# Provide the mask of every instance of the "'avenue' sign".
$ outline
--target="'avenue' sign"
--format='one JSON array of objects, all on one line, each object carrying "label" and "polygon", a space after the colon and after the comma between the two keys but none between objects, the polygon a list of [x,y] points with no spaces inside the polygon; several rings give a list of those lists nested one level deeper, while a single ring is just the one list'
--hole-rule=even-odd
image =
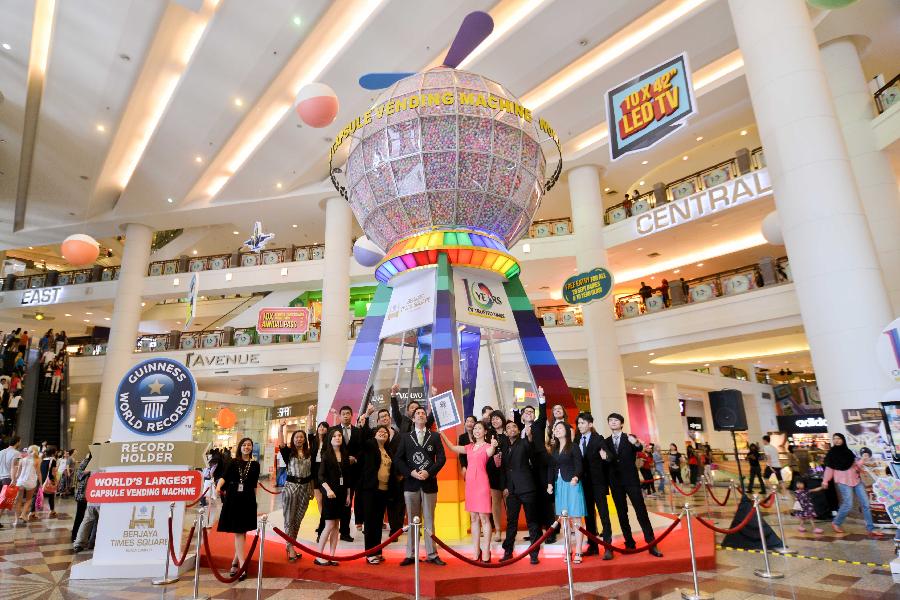
[{"label": "'avenue' sign", "polygon": [[728,181],[724,184],[708,188],[697,193],[669,202],[637,216],[635,224],[638,235],[645,236],[713,213],[722,211],[772,193],[771,183],[767,169],[763,168]]}]

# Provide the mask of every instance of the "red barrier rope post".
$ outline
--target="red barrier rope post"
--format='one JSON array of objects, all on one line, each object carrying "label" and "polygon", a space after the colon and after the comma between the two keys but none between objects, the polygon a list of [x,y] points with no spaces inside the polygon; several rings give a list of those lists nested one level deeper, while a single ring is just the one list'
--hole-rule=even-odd
[{"label": "red barrier rope post", "polygon": [[170,550],[172,546],[172,540],[171,527],[174,511],[175,502],[171,502],[169,509],[169,537],[167,541],[166,564],[163,578],[159,579],[154,579],[151,583],[158,586],[171,584],[176,582],[180,579],[177,575],[173,577],[169,577],[170,559]]},{"label": "red barrier rope post", "polygon": [[204,533],[204,523],[205,507],[200,507],[198,514],[197,529],[196,552],[194,572],[193,591],[192,596],[184,600],[209,600],[209,596],[199,594],[199,588],[200,562],[201,544]]},{"label": "red barrier rope post", "polygon": [[565,562],[567,571],[568,585],[569,600],[574,600],[574,587],[571,557],[570,550],[570,527],[568,515],[568,511],[564,510],[561,516],[563,520],[564,551],[565,555]]},{"label": "red barrier rope post", "polygon": [[420,600],[420,570],[419,543],[421,524],[421,519],[417,514],[413,519],[412,530],[413,528],[414,541],[413,545],[414,553],[414,582],[415,600]]},{"label": "red barrier rope post", "polygon": [[261,594],[263,574],[264,562],[265,536],[268,516],[263,513],[261,520],[260,532],[259,534],[261,541],[259,546],[258,563],[257,585],[256,592],[256,600],[261,600]]},{"label": "red barrier rope post", "polygon": [[765,566],[765,570],[757,569],[754,572],[756,576],[767,579],[780,579],[784,577],[784,573],[771,571],[769,561],[767,544],[763,524],[761,512],[759,509],[760,503],[758,495],[754,495],[754,508],[756,508],[756,513],[757,521],[764,559]]},{"label": "red barrier rope post", "polygon": [[711,515],[710,501],[709,494],[709,480],[704,477],[701,477],[701,481],[700,483],[704,489],[705,501],[707,517],[710,521],[715,522]]},{"label": "red barrier rope post", "polygon": [[674,495],[674,479],[670,474],[669,479],[670,486],[668,487],[669,491],[669,499],[671,511],[673,513],[677,512],[676,511]]},{"label": "red barrier rope post", "polygon": [[713,596],[700,590],[699,585],[693,533],[691,512],[689,503],[685,503],[684,508],[684,513],[686,517],[688,535],[689,537],[689,546],[692,568],[693,590],[680,589],[682,600],[712,600]]}]

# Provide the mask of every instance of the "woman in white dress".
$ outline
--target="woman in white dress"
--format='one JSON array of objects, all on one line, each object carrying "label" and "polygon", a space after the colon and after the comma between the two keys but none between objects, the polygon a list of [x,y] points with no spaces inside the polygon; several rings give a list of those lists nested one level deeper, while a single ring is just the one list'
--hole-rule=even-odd
[{"label": "woman in white dress", "polygon": [[16,481],[16,485],[20,488],[21,492],[18,498],[16,508],[16,512],[18,516],[18,522],[25,522],[31,518],[33,514],[31,511],[33,497],[39,482],[38,475],[40,468],[39,446],[33,445],[27,448],[23,457],[19,459]]}]

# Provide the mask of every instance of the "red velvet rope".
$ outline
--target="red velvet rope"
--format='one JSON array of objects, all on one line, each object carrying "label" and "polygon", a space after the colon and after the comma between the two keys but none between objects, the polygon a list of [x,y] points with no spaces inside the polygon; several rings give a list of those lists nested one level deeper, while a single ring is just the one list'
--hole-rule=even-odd
[{"label": "red velvet rope", "polygon": [[684,496],[691,496],[697,493],[701,487],[701,483],[697,483],[695,487],[689,492],[684,491],[672,480],[671,484],[674,489]]},{"label": "red velvet rope", "polygon": [[195,530],[194,526],[191,527],[190,532],[187,537],[187,543],[181,555],[180,559],[176,556],[173,544],[173,539],[172,518],[169,516],[168,523],[168,548],[172,562],[176,567],[180,567],[186,559]]},{"label": "red velvet rope", "polygon": [[189,503],[186,503],[185,508],[190,508],[194,506],[206,495],[209,490],[209,488],[207,488],[194,500]]},{"label": "red velvet rope", "polygon": [[273,531],[294,547],[315,557],[326,560],[333,561],[347,561],[354,560],[377,554],[385,547],[397,540],[401,534],[405,532],[409,527],[405,527],[397,531],[379,545],[365,551],[350,555],[329,555],[318,552],[318,551],[303,544],[288,535],[277,527],[273,527]]},{"label": "red velvet rope", "polygon": [[680,522],[681,516],[679,515],[663,533],[652,541],[647,543],[642,546],[632,549],[618,547],[599,538],[582,527],[578,529],[592,542],[602,546],[607,549],[615,551],[624,554],[636,554],[648,550],[650,547],[655,546],[661,542],[677,527]]},{"label": "red velvet rope", "polygon": [[[759,499],[759,505],[764,508],[769,508],[773,505],[776,492],[772,492],[769,496],[767,496],[765,500]],[[752,498],[748,494],[744,493],[742,495],[746,498],[752,501]]]},{"label": "red velvet rope", "polygon": [[727,491],[724,500],[720,501],[716,498],[714,493],[712,487],[707,484],[706,487],[712,500],[719,506],[725,506],[729,500],[732,490],[730,486]]},{"label": "red velvet rope", "polygon": [[270,490],[263,485],[263,484],[258,482],[258,486],[270,494],[275,495],[279,494],[281,492]]},{"label": "red velvet rope", "polygon": [[431,538],[443,549],[456,558],[468,564],[482,568],[498,568],[508,566],[519,561],[539,547],[552,534],[556,533],[556,530],[559,526],[559,522],[555,521],[540,538],[520,554],[509,559],[494,563],[487,563],[471,559],[460,553],[438,538],[435,534],[431,533]]},{"label": "red velvet rope", "polygon": [[716,526],[715,525],[699,516],[694,517],[700,524],[718,533],[727,535],[739,532],[748,525],[750,521],[756,512],[756,508],[754,506],[742,521],[735,526],[729,529],[723,529]]},{"label": "red velvet rope", "polygon": [[259,538],[259,530],[255,536],[248,554],[243,562],[243,566],[240,567],[233,577],[231,576],[227,577],[220,574],[213,564],[212,559],[212,554],[209,545],[208,536],[205,530],[201,533],[203,539],[208,565],[216,579],[222,583],[229,584],[238,580],[246,571],[249,565],[249,562],[255,552]]}]

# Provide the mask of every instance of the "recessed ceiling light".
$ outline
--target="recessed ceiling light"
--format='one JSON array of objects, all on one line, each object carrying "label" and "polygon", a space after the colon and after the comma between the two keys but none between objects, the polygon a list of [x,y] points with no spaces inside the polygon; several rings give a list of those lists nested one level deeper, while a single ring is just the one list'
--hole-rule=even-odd
[{"label": "recessed ceiling light", "polygon": [[3,43],[2,46],[3,49],[8,51],[11,50],[11,45],[7,43]]},{"label": "recessed ceiling light", "polygon": [[83,319],[83,322],[88,323],[90,322],[90,319]]},{"label": "recessed ceiling light", "polygon": [[276,188],[278,189],[282,189],[283,185],[281,182],[277,182],[276,184]]},{"label": "recessed ceiling light", "polygon": [[649,164],[648,163],[649,161],[647,160],[645,160],[640,163],[643,165]]},{"label": "recessed ceiling light", "polygon": [[72,317],[72,314],[66,313],[63,315],[66,317]]},{"label": "recessed ceiling light", "polygon": [[109,317],[104,317],[104,320],[109,321],[112,319]]},{"label": "recessed ceiling light", "polygon": [[637,390],[639,388],[635,387],[630,388],[633,390]]},{"label": "recessed ceiling light", "polygon": [[91,312],[85,312],[85,315],[93,315],[93,313]]},{"label": "recessed ceiling light", "polygon": [[33,246],[29,246],[28,248],[29,250],[33,250],[34,248]]},{"label": "recessed ceiling light", "polygon": [[698,136],[696,139],[697,142],[699,142],[703,140],[704,139],[703,136]]},{"label": "recessed ceiling light", "polygon": [[238,107],[242,107],[244,103],[243,104],[243,100],[239,97],[235,97],[233,101],[234,105]]},{"label": "recessed ceiling light", "polygon": [[198,253],[198,252],[195,248],[192,252],[193,255],[197,255]]},{"label": "recessed ceiling light", "polygon": [[146,302],[142,302],[141,305],[143,307],[145,307],[146,306]]},{"label": "recessed ceiling light", "polygon": [[292,228],[298,228],[298,224],[292,224]]},{"label": "recessed ceiling light", "polygon": [[105,126],[102,124],[97,124],[96,126],[96,130],[99,132],[105,132],[106,130]]},{"label": "recessed ceiling light", "polygon": [[704,367],[709,367],[710,365],[710,363],[706,363],[705,362]]},{"label": "recessed ceiling light", "polygon": [[643,249],[643,247],[640,247],[635,250],[637,251],[642,251]]},{"label": "recessed ceiling light", "polygon": [[645,181],[643,180],[642,179],[639,183],[639,185],[643,186],[644,184],[645,186]]},{"label": "recessed ceiling light", "polygon": [[676,274],[680,273],[680,269],[676,269],[672,272]]},{"label": "recessed ceiling light", "polygon": [[650,371],[646,371],[647,376],[648,375],[653,373]]},{"label": "recessed ceiling light", "polygon": [[174,203],[174,199],[170,197],[168,199],[167,197],[167,202],[171,204],[172,203]]},{"label": "recessed ceiling light", "polygon": [[239,235],[240,232],[236,230],[234,231],[233,232],[234,235]]},{"label": "recessed ceiling light", "polygon": [[612,189],[609,187],[605,187],[604,190],[604,192],[608,192]]},{"label": "recessed ceiling light", "polygon": [[292,22],[295,26],[299,26],[302,24],[302,20],[300,16],[294,16],[292,20]]},{"label": "recessed ceiling light", "polygon": [[633,368],[637,368],[640,366],[638,365],[633,365]]},{"label": "recessed ceiling light", "polygon": [[712,223],[711,225],[712,227],[716,227],[720,224],[716,223]]},{"label": "recessed ceiling light", "polygon": [[683,162],[684,161],[688,160],[688,156],[686,155],[685,154],[682,158]]},{"label": "recessed ceiling light", "polygon": [[181,321],[175,321],[177,322],[175,323],[180,325],[181,323]]},{"label": "recessed ceiling light", "polygon": [[741,130],[740,133],[741,136],[746,136],[748,132],[747,130]]},{"label": "recessed ceiling light", "polygon": [[651,352],[647,355],[652,356],[656,355],[655,354],[655,352]]},{"label": "recessed ceiling light", "polygon": [[699,267],[703,267],[704,265],[704,263],[700,262],[702,263],[697,263],[696,266]]},{"label": "recessed ceiling light", "polygon": [[203,161],[203,160],[202,156],[198,155],[194,157],[194,159],[196,163],[202,163]]}]

